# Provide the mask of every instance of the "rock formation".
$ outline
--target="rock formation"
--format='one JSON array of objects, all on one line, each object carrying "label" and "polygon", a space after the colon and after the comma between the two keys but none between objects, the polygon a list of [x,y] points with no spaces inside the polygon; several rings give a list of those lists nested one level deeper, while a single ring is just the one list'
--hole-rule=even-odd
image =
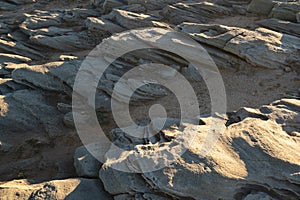
[{"label": "rock formation", "polygon": [[[300,119],[300,76],[300,4],[298,0],[189,0],[68,0],[58,1],[36,0],[1,0],[0,5],[0,200],[13,199],[246,199],[300,199],[300,159],[299,155]],[[186,42],[190,39],[204,48],[216,64],[224,82],[227,98],[227,113],[211,113],[211,98],[204,79],[185,58],[156,47],[155,40],[175,31],[185,36],[181,40],[173,39],[171,44],[165,39],[159,43],[192,56],[195,61],[203,56],[195,53],[198,48]],[[110,47],[114,52],[106,52],[106,62],[127,48],[128,42],[146,45],[146,49],[133,51],[125,54],[113,61],[96,84],[91,86],[96,92],[94,100],[84,96],[82,106],[72,107],[73,89],[76,75],[92,50],[101,43]],[[175,77],[178,72],[189,81],[199,102],[200,115],[191,122],[181,122],[180,106],[174,94],[167,88],[155,84],[154,78],[178,81]],[[95,141],[83,146],[77,132],[74,116],[80,116],[85,124],[92,123],[88,115],[76,112],[86,105],[94,110],[98,120],[112,145]],[[111,101],[125,102],[130,99],[130,113],[134,122],[146,127],[136,130],[134,124],[126,124],[133,135],[128,135],[113,119]],[[209,128],[217,119],[224,131],[209,151],[203,152],[203,142],[210,136]],[[160,117],[149,121],[149,107],[157,104],[163,105],[167,114],[167,121],[162,130],[155,126],[163,121]],[[143,66],[125,79],[123,75],[138,66]],[[124,150],[123,155],[116,155],[116,146]],[[99,78],[92,72],[86,72],[92,80]],[[87,149],[99,152],[98,160]],[[145,162],[159,168],[151,171]],[[211,65],[206,62],[203,67],[209,70]],[[143,72],[153,75],[148,77],[142,76]],[[118,82],[120,90],[114,89]],[[133,137],[136,133],[143,138]],[[143,83],[147,84],[134,90]]]}]

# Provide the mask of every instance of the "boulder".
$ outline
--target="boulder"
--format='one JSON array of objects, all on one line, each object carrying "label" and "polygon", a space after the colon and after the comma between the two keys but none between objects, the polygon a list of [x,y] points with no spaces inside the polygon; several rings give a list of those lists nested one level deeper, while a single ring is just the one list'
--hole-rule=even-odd
[{"label": "boulder", "polygon": [[[203,154],[203,142],[207,139],[210,124],[215,117],[207,117],[202,125],[186,124],[184,128],[179,131],[183,133],[180,142],[171,142],[177,138],[166,141],[162,140],[152,143],[136,145],[133,149],[123,149],[123,153],[117,156],[116,149],[112,147],[106,154],[107,160],[100,170],[99,175],[107,191],[118,199],[123,195],[134,197],[138,195],[143,196],[147,194],[156,195],[162,198],[170,196],[174,198],[209,199],[238,199],[242,198],[249,199],[265,198],[296,199],[300,198],[299,187],[300,180],[299,175],[300,159],[298,155],[300,138],[289,134],[291,130],[299,130],[299,124],[300,100],[292,99],[283,99],[257,109],[243,108],[234,114],[240,118],[239,120],[229,124],[214,146],[209,150],[207,154]],[[147,171],[149,163],[157,165],[169,163],[166,167],[151,171]],[[130,173],[137,169],[141,170],[141,174]],[[176,155],[183,151],[181,156]],[[223,121],[225,126],[226,116]],[[229,115],[227,120],[231,120]],[[125,140],[120,139],[120,143]]]}]

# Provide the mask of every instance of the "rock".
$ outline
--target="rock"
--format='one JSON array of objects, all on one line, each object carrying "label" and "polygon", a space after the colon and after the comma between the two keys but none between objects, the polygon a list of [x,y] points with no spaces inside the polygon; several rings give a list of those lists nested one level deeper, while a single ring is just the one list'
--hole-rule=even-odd
[{"label": "rock", "polygon": [[135,4],[139,4],[146,8],[148,11],[159,10],[163,8],[168,5],[174,4],[178,2],[180,2],[180,0],[127,0],[129,5]]},{"label": "rock", "polygon": [[[300,181],[299,176],[300,159],[298,155],[300,138],[288,134],[285,125],[293,127],[299,130],[299,126],[294,124],[299,124],[300,100],[292,99],[283,99],[257,109],[243,108],[235,114],[242,117],[239,121],[228,126],[215,145],[206,156],[202,156],[203,143],[206,139],[211,121],[215,117],[209,117],[204,125],[185,124],[184,128],[179,130],[184,133],[181,142],[177,143],[158,141],[159,146],[155,143],[135,145],[135,149],[125,150],[119,157],[113,147],[106,154],[107,160],[98,174],[108,192],[116,197],[152,194],[164,197],[202,199],[225,199],[244,198],[248,199],[267,198],[297,199],[300,197],[299,188]],[[157,165],[173,161],[164,168],[147,172],[147,164],[151,161]],[[127,173],[127,169],[132,172],[137,169],[142,170],[141,174]],[[177,158],[177,153],[181,151],[186,147],[186,152]],[[191,140],[193,130],[199,133]],[[115,170],[115,166],[119,166],[121,171]],[[185,141],[192,141],[187,147]],[[177,149],[176,154],[172,153],[172,149]],[[169,152],[168,156],[162,152]]]},{"label": "rock", "polygon": [[256,23],[263,27],[267,28],[280,32],[292,35],[299,37],[300,37],[300,24],[287,21],[284,21],[276,19],[265,19],[263,20],[257,21]]},{"label": "rock", "polygon": [[[10,78],[3,78],[5,79],[0,78],[0,93],[1,95],[5,95],[9,93],[13,93],[14,91],[28,89],[25,86],[18,84],[15,82]],[[8,76],[9,72],[7,70],[7,72],[3,74]]]},{"label": "rock", "polygon": [[93,47],[97,44],[97,40],[92,40],[88,38],[88,33],[86,32],[81,32],[77,33],[72,32],[67,34],[58,36],[50,37],[43,35],[39,35],[31,36],[30,39],[33,43],[40,45],[44,45],[44,46],[62,51],[67,52],[68,52],[94,48]]},{"label": "rock", "polygon": [[[58,110],[53,106],[49,105],[49,96],[40,91],[24,90],[19,90],[12,93],[0,96],[0,105],[1,111],[0,118],[1,132],[7,133],[10,132],[23,132],[23,133],[27,131],[34,132],[41,134],[45,134],[51,137],[56,137],[65,133],[62,124],[62,116]],[[51,116],[57,116],[54,118]]]},{"label": "rock", "polygon": [[36,0],[7,0],[7,1],[17,5],[27,4],[36,2]]},{"label": "rock", "polygon": [[238,5],[232,5],[233,11],[239,13],[241,15],[246,15],[247,13],[247,9],[245,7]]},{"label": "rock", "polygon": [[30,58],[26,57],[13,54],[1,53],[0,54],[0,62],[3,63],[7,62],[14,63],[23,63],[30,62],[31,60]]},{"label": "rock", "polygon": [[175,4],[166,6],[161,12],[161,15],[166,18],[169,23],[174,24],[179,24],[183,22],[191,22],[206,23],[211,20],[219,17],[220,16],[228,16],[232,14],[232,9],[227,7],[222,6],[209,2],[200,2],[184,3],[180,2]]},{"label": "rock", "polygon": [[63,118],[63,121],[66,126],[71,128],[75,128],[74,120],[73,117],[73,113],[71,112],[69,112],[65,114]]},{"label": "rock", "polygon": [[126,4],[126,1],[122,0],[105,0],[103,4],[103,8],[104,12],[108,13],[109,12],[114,8],[120,7]]},{"label": "rock", "polygon": [[8,52],[17,54],[25,57],[29,57],[31,59],[36,59],[34,60],[40,59],[44,57],[41,53],[31,48],[26,46],[20,42],[11,41],[2,39],[0,37],[0,49],[5,52]]},{"label": "rock", "polygon": [[0,153],[5,153],[9,152],[12,148],[13,146],[9,144],[5,143],[1,141],[0,142]]},{"label": "rock", "polygon": [[112,199],[103,189],[102,183],[98,180],[94,179],[84,179],[75,179],[55,180],[47,182],[39,183],[31,183],[25,180],[16,180],[5,183],[0,185],[0,195],[2,200],[9,199],[29,199],[33,200],[48,199],[80,199],[84,200],[93,199]]},{"label": "rock", "polygon": [[0,22],[0,34],[5,34],[10,32],[11,31],[8,25],[4,23]]},{"label": "rock", "polygon": [[[221,25],[213,25],[189,23],[183,23],[177,27],[177,29],[190,35],[196,40],[205,44],[211,45],[220,49],[226,51],[235,55],[255,66],[274,69],[282,69],[285,67],[290,67],[294,69],[298,68],[299,59],[298,54],[300,47],[300,39],[297,37],[280,33],[263,28],[259,28],[253,31],[235,27],[229,27]],[[261,56],[257,56],[258,53]]]},{"label": "rock", "polygon": [[300,3],[298,2],[277,2],[273,9],[272,8],[271,17],[279,19],[293,22],[297,22],[296,15],[298,11],[299,13],[300,7]]},{"label": "rock", "polygon": [[72,105],[67,104],[63,103],[58,103],[57,105],[57,109],[61,112],[65,114],[71,112],[72,110]]},{"label": "rock", "polygon": [[104,18],[111,21],[122,27],[126,28],[127,29],[132,29],[146,27],[156,27],[167,28],[171,27],[167,24],[159,21],[160,20],[156,18],[146,14],[133,13],[133,12],[117,9],[115,9]]},{"label": "rock", "polygon": [[18,7],[15,5],[5,2],[2,1],[0,6],[0,10],[3,11],[13,11],[17,9]]},{"label": "rock", "polygon": [[274,199],[273,197],[263,192],[257,192],[259,193],[249,194],[243,199],[246,200],[255,200],[259,199],[264,200],[270,200]]},{"label": "rock", "polygon": [[17,69],[12,72],[12,77],[15,82],[34,88],[39,88],[50,91],[59,92],[64,92],[71,95],[72,91],[71,89],[77,72],[80,66],[81,60],[73,60],[75,61],[61,62],[56,62],[48,63],[43,65],[23,66]]},{"label": "rock", "polygon": [[[99,171],[102,165],[102,163],[95,158],[86,148],[85,146],[80,146],[82,147],[77,148],[74,155],[74,166],[76,170],[78,176],[80,177],[97,178],[98,176]],[[93,148],[93,152],[97,152],[101,153],[107,151],[107,149],[99,144],[95,143],[93,144],[89,144],[89,148]],[[104,158],[100,159],[104,161]]]},{"label": "rock", "polygon": [[[34,32],[39,29],[53,27],[59,27],[63,25],[63,23],[69,23],[74,27],[82,25],[84,20],[81,19],[85,19],[88,17],[95,17],[99,16],[99,13],[94,10],[88,9],[68,9],[64,10],[61,10],[42,12],[35,14],[31,15],[27,15],[27,17],[19,26],[20,29],[25,33],[32,36],[32,32]],[[56,29],[56,31],[61,29]]]},{"label": "rock", "polygon": [[299,11],[296,15],[297,23],[300,23],[300,13]]},{"label": "rock", "polygon": [[248,7],[248,12],[254,13],[262,15],[268,15],[271,11],[275,3],[271,0],[252,0]]},{"label": "rock", "polygon": [[110,33],[111,34],[121,32],[125,30],[125,29],[118,25],[111,22],[111,21],[99,18],[94,18],[90,17],[92,18],[87,18],[86,22],[86,26],[87,26],[89,30],[94,31],[106,31]]}]

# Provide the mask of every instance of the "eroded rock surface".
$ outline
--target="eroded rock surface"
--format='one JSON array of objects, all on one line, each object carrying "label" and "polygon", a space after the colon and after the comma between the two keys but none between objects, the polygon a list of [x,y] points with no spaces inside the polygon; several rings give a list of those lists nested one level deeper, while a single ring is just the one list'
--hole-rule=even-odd
[{"label": "eroded rock surface", "polygon": [[[201,156],[202,145],[208,135],[210,119],[206,119],[206,125],[187,125],[182,131],[186,141],[190,140],[191,132],[195,131],[195,137],[189,146],[185,146],[184,142],[175,144],[171,142],[159,142],[159,146],[154,143],[142,146],[135,150],[129,150],[118,158],[108,151],[107,160],[100,171],[100,177],[107,191],[115,196],[126,194],[132,198],[146,199],[147,194],[157,195],[162,198],[169,197],[177,198],[206,199],[250,199],[256,197],[268,197],[276,199],[299,199],[299,169],[300,165],[298,153],[299,149],[299,128],[298,123],[299,119],[300,101],[292,99],[283,99],[257,109],[243,108],[228,116],[226,129],[216,144],[205,157]],[[168,158],[164,156],[164,151],[168,151],[172,155],[173,148],[188,149],[178,160],[174,154],[174,162],[166,167],[157,171],[135,174],[123,172],[113,169],[116,165],[122,165],[124,170],[132,170],[138,168],[142,171],[147,169],[143,157],[150,155],[154,163],[165,162]],[[136,155],[142,156],[136,160]],[[124,141],[124,139],[118,138],[117,140]],[[226,122],[224,118],[224,127]]]},{"label": "eroded rock surface", "polygon": [[[300,56],[299,21],[300,4],[298,0],[189,0],[69,0],[57,1],[35,0],[2,0],[0,4],[0,182],[0,199],[111,199],[211,199],[299,199],[299,140]],[[116,145],[125,149],[125,153],[120,156],[115,155],[115,148],[109,144],[101,145],[95,141],[89,147],[99,152],[99,159],[94,158],[82,144],[77,134],[73,115],[80,115],[83,123],[89,124],[90,119],[83,113],[77,113],[77,108],[71,107],[74,81],[80,67],[91,50],[101,42],[115,49],[105,57],[107,63],[127,45],[129,40],[133,44],[144,44],[148,49],[134,51],[122,56],[112,63],[98,83],[92,86],[96,88],[95,100],[84,95],[82,105],[87,104],[95,110],[99,122],[109,138]],[[170,33],[175,30],[202,45],[216,63],[222,76],[227,94],[228,113],[217,115],[225,131],[206,157],[202,156],[202,144],[208,134],[207,130],[213,119],[210,115],[210,97],[204,80],[184,58],[164,50],[155,49],[155,38]],[[184,129],[179,128],[180,107],[173,93],[163,87],[155,85],[153,79],[157,77],[176,82],[176,73],[180,73],[191,83],[199,101],[201,116],[198,124],[185,124]],[[116,101],[123,102],[130,98],[133,120],[148,127],[136,130],[132,124],[127,124],[134,134],[139,134],[143,138],[136,138],[126,134],[116,125],[111,112],[112,92]],[[155,125],[159,120],[149,122],[148,111],[153,104],[160,104],[165,107],[169,121],[160,132]],[[184,53],[193,55],[194,60],[200,59],[199,54],[195,55],[197,48],[188,45],[185,39],[173,40],[171,47]],[[140,70],[119,82],[119,91],[113,88],[123,75],[138,65],[143,65]],[[154,164],[162,163],[168,166],[157,171],[149,171],[144,161]],[[128,171],[141,170],[140,174],[128,173],[116,170],[114,166],[123,167]],[[187,151],[180,157],[164,157],[175,152]],[[10,181],[23,178],[36,179],[40,183],[29,183],[24,180]],[[91,73],[87,82],[96,78],[98,74]],[[146,86],[133,91],[135,87],[146,82]],[[140,72],[150,73],[154,76],[142,76]],[[168,46],[170,41],[162,40],[161,44]],[[68,179],[71,177],[82,177],[79,179]],[[195,140],[189,139],[195,133]],[[108,194],[104,192],[102,181]],[[44,182],[53,179],[61,180]],[[99,160],[105,161],[103,166]]]}]

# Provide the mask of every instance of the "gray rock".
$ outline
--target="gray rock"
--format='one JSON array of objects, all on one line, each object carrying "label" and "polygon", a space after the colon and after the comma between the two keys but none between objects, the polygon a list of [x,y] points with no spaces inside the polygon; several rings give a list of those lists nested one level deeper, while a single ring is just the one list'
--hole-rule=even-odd
[{"label": "gray rock", "polygon": [[8,52],[17,54],[23,56],[28,57],[31,59],[36,59],[34,60],[40,59],[44,57],[41,53],[31,48],[26,46],[27,45],[22,44],[22,42],[18,42],[9,40],[3,39],[0,38],[0,50],[5,51],[3,52]]},{"label": "gray rock", "polygon": [[271,0],[252,0],[248,7],[248,12],[254,13],[262,15],[268,15],[271,11],[275,3]]},{"label": "gray rock", "polygon": [[168,5],[173,4],[174,4],[181,1],[182,0],[127,0],[129,5],[135,4],[139,4],[145,7],[148,11],[159,10],[163,8]]},{"label": "gray rock", "polygon": [[[27,89],[28,88],[22,85],[18,84],[15,82],[10,78],[6,78],[2,79],[0,77],[0,94],[2,95],[6,95],[6,94],[14,92],[14,91]],[[4,75],[9,76],[7,75],[11,72],[7,71],[6,73],[2,73],[2,75]],[[1,73],[1,69],[0,71]]]},{"label": "gray rock", "polygon": [[167,19],[168,22],[172,24],[179,24],[183,22],[189,22],[206,23],[211,20],[217,18],[219,18],[219,16],[230,16],[232,13],[232,9],[228,7],[226,7],[209,2],[190,2],[192,3],[186,2],[182,2],[166,6],[161,12],[160,14]]},{"label": "gray rock", "polygon": [[282,69],[286,67],[290,67],[296,69],[298,68],[299,58],[298,54],[300,47],[300,38],[286,34],[283,34],[263,28],[259,28],[253,31],[235,27],[229,27],[221,25],[213,25],[189,23],[184,23],[176,28],[181,31],[189,34],[196,40],[205,44],[211,45],[220,49],[226,51],[235,55],[255,66],[276,69]]},{"label": "gray rock", "polygon": [[105,31],[111,33],[111,34],[121,32],[125,30],[125,29],[118,25],[111,22],[111,21],[99,18],[91,18],[93,17],[86,19],[86,26],[87,26],[89,30],[94,31]]},{"label": "gray rock", "polygon": [[296,15],[299,12],[300,8],[300,3],[298,2],[277,2],[273,9],[272,10],[271,15],[270,13],[271,17],[279,19],[293,22],[297,22]]},{"label": "gray rock", "polygon": [[0,105],[1,109],[0,118],[1,131],[6,132],[24,132],[28,131],[35,132],[40,134],[44,134],[50,137],[56,137],[60,135],[64,134],[64,129],[62,125],[62,116],[60,112],[53,106],[49,105],[49,101],[46,95],[39,91],[25,90],[19,90],[8,94],[0,96]]},{"label": "gray rock", "polygon": [[[76,170],[78,176],[81,177],[97,178],[99,173],[99,171],[102,165],[102,163],[95,158],[86,148],[85,146],[80,146],[82,147],[77,148],[74,155],[74,166]],[[103,154],[108,150],[104,148],[106,147],[101,146],[101,144],[94,143],[92,144],[88,144],[89,148],[93,148],[93,152],[98,152]],[[104,161],[104,158],[100,159]]]},{"label": "gray rock", "polygon": [[51,37],[43,35],[35,35],[30,37],[30,41],[38,45],[43,45],[50,48],[66,52],[76,51],[81,50],[94,48],[93,47],[97,44],[97,40],[92,40],[92,39],[88,37],[88,33],[86,32],[78,32],[80,33],[75,32],[71,32],[63,35]]},{"label": "gray rock", "polygon": [[167,24],[159,21],[160,20],[156,18],[146,14],[141,14],[123,10],[118,9],[114,9],[108,14],[110,15],[105,16],[105,19],[109,20],[118,25],[127,29],[132,29],[146,27],[156,27],[167,28],[171,27]]},{"label": "gray rock", "polygon": [[77,199],[87,200],[94,199],[111,199],[111,197],[104,191],[102,183],[96,179],[84,179],[83,178],[79,179],[51,180],[53,181],[38,183],[30,183],[26,180],[16,180],[1,184],[0,193],[1,199],[14,199],[18,200],[25,199],[35,200],[48,199],[64,199],[68,200]]},{"label": "gray rock", "polygon": [[124,0],[105,0],[103,4],[103,11],[107,13],[111,11],[114,8],[120,7],[124,5],[126,5],[126,1]]},{"label": "gray rock", "polygon": [[13,54],[1,53],[0,54],[0,63],[10,62],[11,63],[23,63],[30,62],[31,60],[30,58],[18,55]]},{"label": "gray rock", "polygon": [[300,23],[300,13],[299,11],[296,15],[297,23]]},{"label": "gray rock", "polygon": [[2,1],[0,6],[0,10],[5,11],[13,11],[17,9],[18,7],[18,6],[5,2]]},{"label": "gray rock", "polygon": [[[299,189],[299,174],[300,160],[298,155],[300,138],[289,135],[285,128],[286,123],[292,126],[299,123],[300,100],[292,99],[284,99],[258,109],[243,108],[236,114],[243,116],[241,120],[228,126],[215,145],[206,156],[202,156],[202,142],[206,140],[208,127],[214,117],[206,118],[206,125],[199,125],[185,124],[185,128],[179,130],[183,132],[183,141],[178,143],[161,142],[154,148],[155,144],[135,146],[136,149],[127,150],[117,157],[113,147],[106,153],[107,159],[99,173],[100,178],[103,182],[107,191],[118,198],[130,196],[158,193],[175,198],[210,199],[232,199],[242,197],[249,199],[263,198],[268,199],[275,199],[279,196],[284,199],[292,198],[297,200],[300,196]],[[148,165],[151,159],[154,163],[164,163],[168,161],[173,162],[163,169],[148,172],[144,162],[147,156]],[[122,172],[112,169],[118,165],[127,170],[142,169],[141,175]],[[176,154],[184,148],[188,150],[177,158],[172,150],[177,149]],[[191,141],[193,131],[202,134],[196,134],[192,141],[187,147],[185,141]],[[167,151],[175,157],[165,155],[163,151]],[[260,118],[266,114],[268,119]],[[299,125],[295,128],[299,130]]]},{"label": "gray rock", "polygon": [[32,31],[39,29],[51,27],[59,27],[63,25],[65,23],[71,23],[74,27],[78,26],[83,25],[82,21],[88,17],[95,17],[100,15],[97,11],[90,9],[65,9],[67,10],[62,10],[43,12],[32,15],[29,15],[19,26],[20,29],[27,34],[30,35]]},{"label": "gray rock", "polygon": [[300,24],[287,21],[277,20],[279,19],[265,19],[263,20],[257,21],[256,23],[263,27],[267,28],[280,32],[292,35],[299,37],[300,37]]},{"label": "gray rock", "polygon": [[64,125],[66,125],[66,126],[71,128],[75,128],[74,120],[73,115],[73,113],[71,112],[69,112],[65,114],[63,118]]},{"label": "gray rock", "polygon": [[0,142],[0,151],[1,153],[5,153],[9,152],[12,148],[13,146],[9,144],[5,143],[1,141]]},{"label": "gray rock", "polygon": [[55,62],[49,63],[42,65],[24,66],[14,70],[12,73],[12,77],[14,81],[27,86],[34,88],[39,88],[50,91],[59,92],[64,92],[71,95],[72,91],[72,87],[78,70],[80,66],[81,60],[73,60],[75,61],[61,62]]}]

